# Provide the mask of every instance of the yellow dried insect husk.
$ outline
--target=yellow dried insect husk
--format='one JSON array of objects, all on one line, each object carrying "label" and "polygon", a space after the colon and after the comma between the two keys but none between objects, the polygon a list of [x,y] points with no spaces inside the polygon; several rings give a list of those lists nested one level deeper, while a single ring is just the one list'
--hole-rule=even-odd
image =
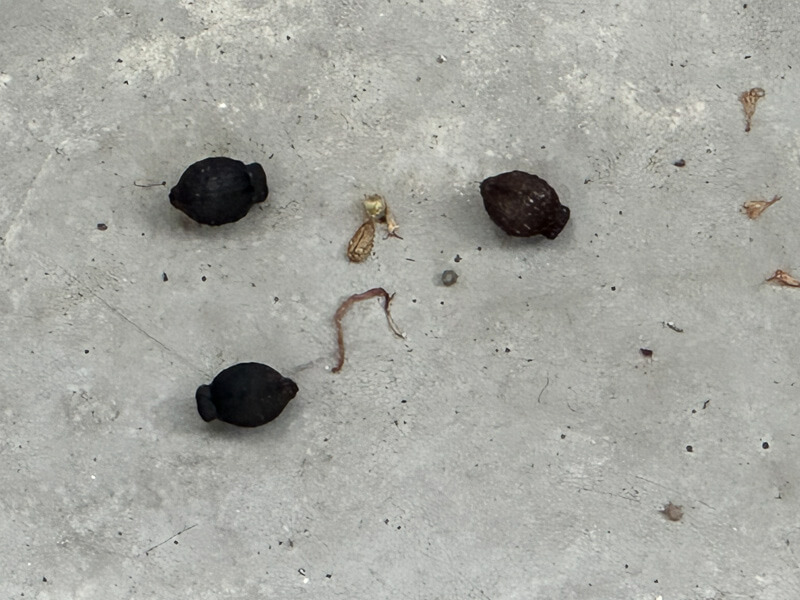
[{"label": "yellow dried insect husk", "polygon": [[775,282],[781,285],[792,287],[800,287],[800,281],[795,278],[788,273],[779,269],[775,271],[774,275],[765,281],[771,282]]},{"label": "yellow dried insect husk", "polygon": [[379,220],[383,219],[386,215],[387,209],[387,205],[385,199],[379,195],[376,194],[372,195],[366,196],[363,202],[366,212],[370,219]]},{"label": "yellow dried insect husk", "polygon": [[347,254],[348,259],[352,262],[363,262],[370,254],[373,247],[375,231],[375,227],[373,221],[368,218],[358,229],[348,243]]},{"label": "yellow dried insect husk", "polygon": [[756,219],[770,206],[781,199],[781,196],[776,195],[769,201],[760,200],[756,201],[748,201],[743,204],[743,208],[750,219]]}]

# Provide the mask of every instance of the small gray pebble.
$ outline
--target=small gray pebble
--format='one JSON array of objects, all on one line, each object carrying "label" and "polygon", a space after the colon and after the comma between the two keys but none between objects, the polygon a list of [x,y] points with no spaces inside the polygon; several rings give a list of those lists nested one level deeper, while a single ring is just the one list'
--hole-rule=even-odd
[{"label": "small gray pebble", "polygon": [[446,270],[442,273],[441,277],[443,285],[448,286],[448,287],[454,285],[458,279],[458,275],[455,271],[451,270]]}]

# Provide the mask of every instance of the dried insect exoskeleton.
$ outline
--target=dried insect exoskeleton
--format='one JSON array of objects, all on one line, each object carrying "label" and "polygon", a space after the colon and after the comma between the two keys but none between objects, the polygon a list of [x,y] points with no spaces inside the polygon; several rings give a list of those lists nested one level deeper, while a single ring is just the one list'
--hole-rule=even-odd
[{"label": "dried insect exoskeleton", "polygon": [[765,90],[761,88],[753,88],[740,94],[739,99],[743,106],[746,119],[746,123],[745,132],[749,132],[751,128],[751,121],[756,109],[756,105],[759,99],[763,98],[765,95]]},{"label": "dried insect exoskeleton", "polygon": [[768,282],[774,282],[780,285],[792,287],[800,287],[800,281],[795,278],[788,273],[779,269],[775,271],[774,275],[766,280]]},{"label": "dried insect exoskeleton", "polygon": [[386,224],[389,236],[403,239],[395,233],[399,227],[393,217],[386,201],[382,196],[375,194],[365,197],[363,203],[368,216],[379,223]]},{"label": "dried insect exoskeleton", "polygon": [[375,229],[373,220],[369,219],[361,225],[348,243],[347,254],[348,259],[352,262],[362,262],[368,257],[373,247]]},{"label": "dried insect exoskeleton", "polygon": [[762,200],[752,201],[748,201],[744,203],[742,208],[750,219],[756,219],[770,206],[781,199],[783,197],[775,195],[771,201]]},{"label": "dried insect exoskeleton", "polygon": [[670,501],[660,512],[665,515],[665,517],[671,521],[677,522],[681,520],[683,516],[682,506],[678,506],[674,504]]}]

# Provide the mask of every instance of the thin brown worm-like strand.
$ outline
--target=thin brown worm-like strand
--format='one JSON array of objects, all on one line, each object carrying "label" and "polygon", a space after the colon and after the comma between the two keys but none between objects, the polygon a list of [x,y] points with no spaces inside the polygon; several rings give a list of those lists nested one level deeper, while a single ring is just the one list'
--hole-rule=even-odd
[{"label": "thin brown worm-like strand", "polygon": [[337,339],[339,358],[336,366],[331,369],[333,373],[339,372],[343,366],[345,359],[345,352],[342,323],[342,320],[352,305],[358,302],[375,297],[382,296],[385,301],[384,308],[390,328],[399,337],[404,337],[394,323],[389,310],[389,305],[394,295],[389,295],[387,291],[380,287],[374,288],[362,293],[355,294],[346,299],[337,310],[334,317],[334,321],[337,331]]}]

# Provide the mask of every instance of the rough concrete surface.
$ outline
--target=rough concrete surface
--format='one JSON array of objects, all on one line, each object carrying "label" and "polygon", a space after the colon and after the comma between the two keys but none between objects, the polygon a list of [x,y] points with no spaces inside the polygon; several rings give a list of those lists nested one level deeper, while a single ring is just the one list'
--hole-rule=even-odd
[{"label": "rough concrete surface", "polygon": [[[798,290],[764,282],[777,268],[800,275],[797,4],[691,0],[656,2],[476,0],[451,1],[35,0],[4,3],[0,68],[2,288],[0,527],[0,590],[3,598],[283,598],[768,600],[795,598],[800,588]],[[213,228],[195,224],[169,204],[167,194],[188,164],[214,154],[264,164],[271,196],[239,223]],[[277,420],[253,431],[200,420],[193,391],[227,366],[254,359],[296,379],[301,391]],[[482,179],[514,168],[536,173],[555,188],[573,216],[558,239],[511,239],[488,220],[477,187]],[[347,262],[344,249],[363,218],[360,200],[369,193],[383,193],[397,217],[401,240],[377,234],[373,255],[360,265]],[[377,300],[359,303],[344,320],[348,361],[336,376],[333,313],[345,297],[378,285],[395,294],[392,313],[406,340],[391,335]],[[766,90],[747,134],[739,94],[754,86]],[[755,221],[740,212],[743,201],[784,196]],[[684,508],[680,522],[659,512],[669,501]],[[444,269],[458,272],[457,285],[441,285]]]}]

